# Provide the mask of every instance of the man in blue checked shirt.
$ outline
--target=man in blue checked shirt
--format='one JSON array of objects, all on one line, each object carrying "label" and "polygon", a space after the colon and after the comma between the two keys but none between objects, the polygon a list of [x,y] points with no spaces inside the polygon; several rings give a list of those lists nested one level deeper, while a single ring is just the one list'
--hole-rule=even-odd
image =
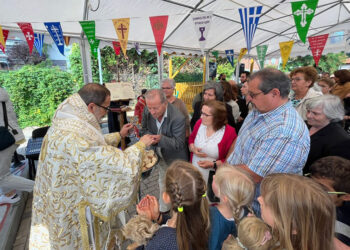
[{"label": "man in blue checked shirt", "polygon": [[[289,78],[282,72],[278,70],[269,68],[255,73],[251,76],[248,84],[249,92],[254,109],[247,117],[243,124],[233,149],[233,153],[228,157],[227,162],[233,165],[238,165],[250,173],[256,183],[259,184],[263,177],[271,173],[287,173],[302,174],[302,169],[307,159],[310,147],[310,139],[307,127],[302,119],[292,106],[288,99],[291,83]],[[256,201],[254,205],[255,210],[259,211]],[[259,195],[259,189],[256,194]]]}]

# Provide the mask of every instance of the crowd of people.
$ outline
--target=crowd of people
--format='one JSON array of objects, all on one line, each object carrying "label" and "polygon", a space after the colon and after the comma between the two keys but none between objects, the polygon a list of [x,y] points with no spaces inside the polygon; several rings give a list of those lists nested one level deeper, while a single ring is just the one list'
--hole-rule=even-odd
[{"label": "crowd of people", "polygon": [[[55,249],[106,248],[113,236],[120,240],[124,237],[134,242],[128,249],[211,249],[315,249],[326,250],[350,247],[350,145],[349,124],[350,72],[346,70],[335,71],[333,79],[325,75],[321,78],[313,67],[301,67],[295,69],[288,75],[276,69],[267,68],[250,75],[248,71],[241,74],[239,85],[232,80],[228,81],[223,73],[218,82],[210,81],[205,84],[202,92],[194,98],[192,119],[183,101],[174,96],[175,84],[174,79],[166,79],[160,83],[160,89],[143,90],[136,106],[135,113],[140,124],[140,140],[123,151],[117,148],[119,141],[128,136],[133,124],[126,124],[119,131],[103,135],[99,123],[110,109],[110,91],[102,85],[89,83],[59,105],[53,118],[51,126],[44,139],[39,159],[34,189],[32,221],[29,246],[34,249]],[[159,200],[153,196],[147,195],[136,204],[137,215],[124,225],[123,210],[134,204],[141,176],[141,168],[146,149],[153,149],[158,157],[159,181]],[[9,190],[0,189],[3,195],[11,199],[15,197],[8,194]],[[114,232],[111,228],[122,228],[123,235]]]}]

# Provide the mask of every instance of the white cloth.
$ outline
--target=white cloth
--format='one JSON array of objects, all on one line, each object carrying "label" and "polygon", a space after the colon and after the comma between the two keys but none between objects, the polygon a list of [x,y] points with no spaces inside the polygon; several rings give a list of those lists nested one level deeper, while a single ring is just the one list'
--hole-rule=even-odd
[{"label": "white cloth", "polygon": [[236,123],[238,122],[238,118],[239,118],[241,113],[238,105],[234,100],[230,100],[230,101],[226,103],[229,104],[231,106],[232,110],[232,114],[234,118]]},{"label": "white cloth", "polygon": [[198,165],[198,161],[207,161],[205,160],[212,161],[217,160],[219,156],[219,152],[218,145],[221,141],[223,137],[225,130],[225,126],[224,126],[209,137],[207,137],[206,132],[207,127],[205,125],[201,124],[199,128],[194,142],[194,146],[203,149],[200,151],[208,155],[204,158],[201,158],[193,154],[192,163],[202,174],[205,181],[207,182],[210,169],[210,168],[206,169],[201,167]]}]

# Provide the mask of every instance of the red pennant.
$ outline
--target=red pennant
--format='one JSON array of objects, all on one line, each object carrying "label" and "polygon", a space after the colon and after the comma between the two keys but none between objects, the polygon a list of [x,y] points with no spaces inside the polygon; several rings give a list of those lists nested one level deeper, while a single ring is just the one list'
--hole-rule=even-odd
[{"label": "red pennant", "polygon": [[120,42],[113,41],[112,44],[113,42],[113,47],[116,55],[120,55],[121,45],[120,47]]},{"label": "red pennant", "polygon": [[168,19],[168,16],[157,16],[153,17],[150,17],[150,20],[153,32],[155,39],[156,44],[158,52],[159,57],[160,56],[163,42],[165,33],[166,31]]},{"label": "red pennant", "polygon": [[18,25],[21,29],[27,41],[29,47],[29,51],[31,55],[32,51],[34,43],[34,33],[32,27],[30,23],[18,23]]},{"label": "red pennant", "polygon": [[308,37],[308,39],[313,56],[316,66],[317,66],[320,59],[329,35],[330,34],[323,34],[325,35],[321,35],[312,37]]},{"label": "red pennant", "polygon": [[[4,39],[5,45],[8,37],[9,31],[10,30],[7,30],[3,29],[3,33]],[[5,52],[5,48],[0,42],[0,48],[3,52],[4,54]]]}]

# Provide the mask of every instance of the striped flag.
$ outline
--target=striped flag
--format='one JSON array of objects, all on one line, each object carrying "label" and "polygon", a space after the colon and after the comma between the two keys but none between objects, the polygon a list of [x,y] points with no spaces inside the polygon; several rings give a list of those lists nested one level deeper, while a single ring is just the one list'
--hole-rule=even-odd
[{"label": "striped flag", "polygon": [[247,45],[248,52],[250,51],[253,38],[255,34],[256,29],[258,25],[260,17],[262,10],[262,6],[255,6],[257,7],[253,7],[243,8],[245,9],[240,8],[239,11],[242,26]]},{"label": "striped flag", "polygon": [[41,57],[42,55],[42,50],[44,42],[44,34],[34,33],[34,45],[40,55]]}]

